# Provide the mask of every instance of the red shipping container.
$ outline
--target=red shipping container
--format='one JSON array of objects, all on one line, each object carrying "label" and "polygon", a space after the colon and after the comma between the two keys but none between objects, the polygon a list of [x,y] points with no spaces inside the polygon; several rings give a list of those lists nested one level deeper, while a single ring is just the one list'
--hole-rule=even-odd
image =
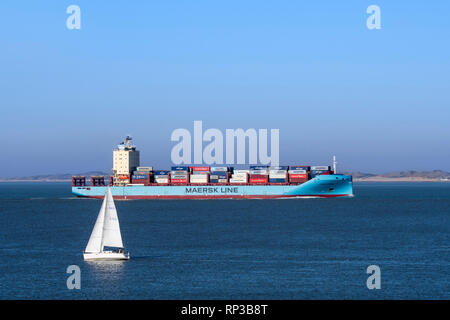
[{"label": "red shipping container", "polygon": [[259,174],[250,174],[249,177],[252,178],[263,178],[268,179],[269,177],[269,175]]},{"label": "red shipping container", "polygon": [[171,182],[174,183],[179,183],[186,184],[188,182],[187,179],[171,179]]},{"label": "red shipping container", "polygon": [[191,171],[204,171],[208,172],[210,171],[210,167],[189,167],[193,170]]},{"label": "red shipping container", "polygon": [[134,184],[148,184],[149,182],[149,180],[147,179],[133,179],[132,182]]},{"label": "red shipping container", "polygon": [[289,177],[289,179],[295,178],[296,179],[306,179],[308,178],[308,174],[290,174]]},{"label": "red shipping container", "polygon": [[252,183],[267,183],[268,181],[268,179],[266,178],[250,178],[249,182]]}]

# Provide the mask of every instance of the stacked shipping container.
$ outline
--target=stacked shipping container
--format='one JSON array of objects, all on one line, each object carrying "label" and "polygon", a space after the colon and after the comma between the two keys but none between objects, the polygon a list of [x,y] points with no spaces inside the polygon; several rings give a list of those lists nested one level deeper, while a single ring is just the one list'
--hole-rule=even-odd
[{"label": "stacked shipping container", "polygon": [[267,166],[250,166],[249,181],[250,184],[267,184],[269,181],[269,167]]},{"label": "stacked shipping container", "polygon": [[[216,184],[282,184],[291,183],[298,184],[303,183],[319,175],[326,174],[332,174],[331,166],[278,166],[274,167],[262,166],[250,166],[250,170],[234,169],[230,167],[184,166],[173,166],[170,171],[162,170],[153,172],[153,167],[137,167],[131,176],[127,175],[110,176],[109,185],[119,184],[122,185],[130,183],[148,185],[153,182],[157,184],[167,185],[171,183],[176,184]],[[95,186],[105,186],[105,176],[91,176],[90,185]],[[72,186],[86,186],[86,178],[83,176],[74,176],[72,179]]]},{"label": "stacked shipping container", "polygon": [[248,175],[250,171],[248,170],[239,170],[235,169],[237,170],[233,170],[233,175],[232,173],[230,180],[229,178],[229,183],[232,184],[244,184],[248,183]]},{"label": "stacked shipping container", "polygon": [[91,181],[90,185],[93,186],[105,186],[105,183],[104,176],[91,176]]},{"label": "stacked shipping container", "polygon": [[151,175],[149,174],[133,174],[131,178],[131,183],[134,184],[142,184],[147,185],[150,183],[150,179]]},{"label": "stacked shipping container", "polygon": [[192,173],[190,176],[190,183],[193,184],[207,184],[209,181],[210,167],[190,167]]},{"label": "stacked shipping container", "polygon": [[189,180],[189,167],[185,166],[174,166],[176,167],[171,167],[170,178],[170,182],[174,184],[187,184]]},{"label": "stacked shipping container", "polygon": [[117,183],[121,185],[125,184],[129,184],[130,182],[130,175],[119,175],[116,180],[115,183]]},{"label": "stacked shipping container", "polygon": [[270,167],[269,170],[269,182],[272,183],[277,183],[284,184],[288,182],[288,167],[286,166],[278,166],[274,167]]},{"label": "stacked shipping container", "polygon": [[135,171],[133,171],[133,173],[131,177],[131,183],[134,184],[140,184],[149,185],[153,180],[153,167],[137,167]]},{"label": "stacked shipping container", "polygon": [[227,167],[212,167],[210,173],[209,182],[212,183],[228,183],[229,173],[228,175],[229,168]]},{"label": "stacked shipping container", "polygon": [[168,184],[169,182],[169,177],[170,171],[164,170],[154,171],[154,182],[158,184]]},{"label": "stacked shipping container", "polygon": [[86,177],[84,176],[73,176],[72,179],[72,186],[85,186],[86,184]]},{"label": "stacked shipping container", "polygon": [[311,178],[313,178],[319,175],[326,174],[331,174],[331,166],[312,166],[311,169],[310,174]]},{"label": "stacked shipping container", "polygon": [[309,173],[310,167],[308,166],[289,166],[289,182],[292,183],[303,183],[309,180]]}]

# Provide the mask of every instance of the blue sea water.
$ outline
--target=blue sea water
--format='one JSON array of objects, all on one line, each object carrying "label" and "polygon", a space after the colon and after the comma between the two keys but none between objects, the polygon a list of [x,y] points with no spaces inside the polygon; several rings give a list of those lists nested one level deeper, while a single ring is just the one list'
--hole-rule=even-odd
[{"label": "blue sea water", "polygon": [[[101,200],[72,198],[70,183],[0,183],[0,299],[450,299],[450,183],[355,183],[355,198],[339,199],[234,200],[152,200],[116,201],[124,242],[132,257],[131,261],[88,263],[83,261],[82,255],[101,205]],[[66,285],[68,265],[79,265],[81,272],[81,290],[69,290]],[[378,265],[381,270],[381,290],[367,290],[368,265]]]}]

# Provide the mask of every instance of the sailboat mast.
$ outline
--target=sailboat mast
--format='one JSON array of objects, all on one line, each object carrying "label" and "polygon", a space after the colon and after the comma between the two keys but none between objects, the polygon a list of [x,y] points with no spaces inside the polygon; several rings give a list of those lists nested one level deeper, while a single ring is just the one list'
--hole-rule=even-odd
[{"label": "sailboat mast", "polygon": [[109,191],[109,187],[108,186],[107,192],[105,196],[105,210],[103,212],[103,219],[102,234],[101,241],[100,252],[103,252],[104,246],[103,242],[104,236],[104,224],[106,216],[106,212],[108,207],[108,196],[107,196]]}]

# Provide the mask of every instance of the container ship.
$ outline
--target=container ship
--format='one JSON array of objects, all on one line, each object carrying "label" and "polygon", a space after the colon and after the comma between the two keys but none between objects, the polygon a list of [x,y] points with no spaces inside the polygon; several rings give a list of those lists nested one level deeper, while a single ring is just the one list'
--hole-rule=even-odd
[{"label": "container ship", "polygon": [[126,137],[113,152],[113,171],[111,176],[91,176],[89,180],[84,176],[72,176],[72,193],[78,197],[103,198],[109,186],[114,199],[261,199],[320,197],[326,198],[333,197],[353,197],[352,175],[336,174],[336,161],[333,157],[333,167],[327,166],[294,165],[284,166],[251,166],[247,169],[236,169],[226,166],[174,166],[169,170],[155,170],[150,166],[141,166],[139,152],[131,142],[131,137]]}]

